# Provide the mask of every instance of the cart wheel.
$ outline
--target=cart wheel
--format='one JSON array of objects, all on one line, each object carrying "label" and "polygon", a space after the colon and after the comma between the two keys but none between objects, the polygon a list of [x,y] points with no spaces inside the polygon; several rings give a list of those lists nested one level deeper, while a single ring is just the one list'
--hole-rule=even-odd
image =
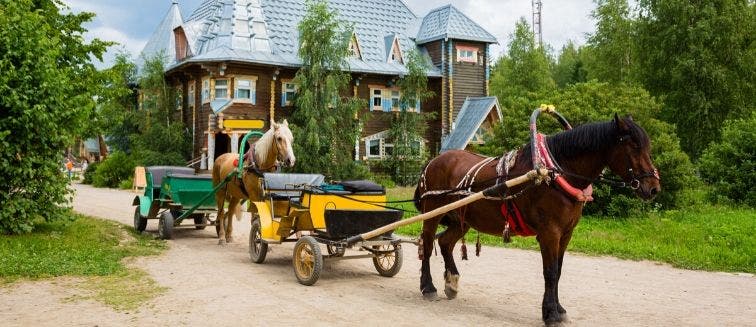
[{"label": "cart wheel", "polygon": [[304,236],[297,241],[294,248],[293,264],[296,277],[301,284],[308,286],[312,285],[319,279],[323,266],[323,260],[320,247],[317,241],[312,236]]},{"label": "cart wheel", "polygon": [[343,247],[338,247],[334,245],[328,244],[326,245],[328,254],[333,257],[343,257],[346,249]]},{"label": "cart wheel", "polygon": [[377,254],[373,259],[373,264],[380,275],[386,277],[393,277],[399,272],[402,266],[403,258],[402,246],[391,244],[389,245],[374,246],[373,249],[387,253],[381,254]]},{"label": "cart wheel", "polygon": [[261,237],[261,226],[259,217],[252,222],[249,239],[249,251],[250,259],[255,263],[263,263],[266,257],[268,245]]},{"label": "cart wheel", "polygon": [[161,216],[158,226],[158,234],[161,239],[171,239],[174,225],[174,218],[170,211],[165,211]]},{"label": "cart wheel", "polygon": [[134,226],[135,230],[139,233],[143,232],[146,228],[147,222],[147,218],[141,215],[140,210],[141,209],[137,206],[135,209],[134,218]]},{"label": "cart wheel", "polygon": [[195,225],[199,225],[201,224],[204,226],[195,226],[195,229],[198,230],[203,230],[207,227],[203,225],[206,224],[207,224],[208,219],[207,219],[206,215],[202,214],[203,215],[195,215],[194,220]]}]

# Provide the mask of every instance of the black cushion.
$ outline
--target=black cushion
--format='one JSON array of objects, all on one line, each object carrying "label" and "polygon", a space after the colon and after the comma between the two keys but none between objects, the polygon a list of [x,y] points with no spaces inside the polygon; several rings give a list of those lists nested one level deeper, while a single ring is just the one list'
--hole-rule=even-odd
[{"label": "black cushion", "polygon": [[385,192],[385,188],[381,185],[367,180],[355,180],[353,181],[342,181],[337,183],[338,185],[342,185],[346,191],[362,193],[360,192]]},{"label": "black cushion", "polygon": [[181,174],[188,175],[194,175],[195,169],[191,168],[179,166],[151,166],[146,168],[146,170],[151,173],[152,177],[153,187],[156,188],[160,188],[162,181],[163,177],[169,175]]}]

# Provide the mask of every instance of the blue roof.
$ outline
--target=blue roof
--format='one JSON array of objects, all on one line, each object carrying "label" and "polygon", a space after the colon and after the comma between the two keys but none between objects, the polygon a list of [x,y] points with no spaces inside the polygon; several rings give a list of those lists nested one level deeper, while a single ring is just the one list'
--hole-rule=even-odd
[{"label": "blue roof", "polygon": [[[187,37],[192,56],[181,62],[171,61],[167,69],[172,69],[186,63],[216,61],[233,61],[276,65],[295,68],[301,66],[301,61],[298,57],[299,34],[297,26],[306,13],[305,0],[204,0],[181,25]],[[406,68],[403,64],[389,62],[393,38],[397,37],[403,56],[418,47],[420,36],[435,35],[441,30],[454,32],[455,37],[475,41],[496,42],[495,38],[453,7],[448,6],[432,11],[424,20],[415,15],[402,0],[328,0],[328,7],[337,11],[340,19],[352,25],[361,49],[361,58],[350,58],[348,62],[350,71],[381,74],[406,74]],[[169,56],[173,59],[174,45],[173,34],[175,15],[170,14],[155,33],[168,36],[165,47]],[[442,29],[428,25],[432,30],[422,30],[427,20],[441,12],[445,12],[448,17]],[[435,67],[428,67],[428,76],[441,76],[441,72]],[[465,38],[463,34],[455,31],[467,31],[471,38]]]},{"label": "blue roof", "polygon": [[432,10],[429,14],[424,17],[416,38],[417,44],[422,44],[441,39],[458,39],[491,43],[498,43],[496,38],[452,5],[449,5]]},{"label": "blue roof", "polygon": [[164,65],[167,67],[175,61],[175,39],[173,30],[184,22],[178,6],[176,2],[174,2],[163,20],[157,29],[153,33],[143,49],[141,55],[137,60],[137,66],[142,68],[145,60],[161,54],[165,57]]},{"label": "blue roof", "polygon": [[456,149],[461,150],[465,149],[468,144],[492,110],[495,108],[497,116],[501,120],[501,113],[499,107],[497,97],[468,97],[465,101],[454,123],[454,127],[451,132],[442,142],[441,152]]}]

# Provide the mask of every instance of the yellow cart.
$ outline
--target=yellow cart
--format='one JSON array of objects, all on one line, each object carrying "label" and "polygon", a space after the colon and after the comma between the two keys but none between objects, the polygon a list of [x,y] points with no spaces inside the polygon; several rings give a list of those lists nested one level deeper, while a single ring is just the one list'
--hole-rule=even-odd
[{"label": "yellow cart", "polygon": [[[253,219],[249,239],[249,252],[251,260],[256,263],[261,263],[265,260],[268,244],[279,244],[283,242],[295,242],[293,257],[294,274],[302,285],[313,285],[320,277],[324,259],[334,260],[372,258],[375,268],[381,276],[392,277],[400,271],[402,264],[401,240],[393,236],[391,230],[369,239],[347,243],[347,239],[393,223],[401,219],[402,211],[382,208],[386,201],[385,189],[373,183],[341,184],[324,184],[324,175],[314,174],[289,174],[267,173],[261,181],[265,200],[258,202],[252,202]],[[348,249],[360,251],[355,255],[345,255]],[[326,249],[325,254],[321,248],[323,244]]]}]

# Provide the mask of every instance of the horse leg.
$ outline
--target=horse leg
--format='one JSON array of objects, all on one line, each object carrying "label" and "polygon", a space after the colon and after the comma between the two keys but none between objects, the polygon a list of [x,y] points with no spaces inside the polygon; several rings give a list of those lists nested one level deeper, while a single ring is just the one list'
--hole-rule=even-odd
[{"label": "horse leg", "polygon": [[229,206],[226,215],[227,216],[225,220],[226,222],[226,239],[227,243],[233,243],[233,217],[237,212],[240,200],[240,199],[233,197],[229,200]]},{"label": "horse leg", "polygon": [[560,233],[547,229],[540,233],[537,238],[539,242],[542,256],[543,268],[543,273],[545,284],[545,288],[542,306],[542,319],[548,325],[560,322],[561,316],[558,310],[557,295],[557,288],[559,269]]},{"label": "horse leg", "polygon": [[430,270],[429,261],[433,251],[436,230],[439,224],[440,218],[433,218],[435,219],[430,219],[423,222],[423,230],[421,236],[422,243],[421,268],[420,288],[424,298],[428,300],[432,301],[437,299],[437,290],[433,284]]},{"label": "horse leg", "polygon": [[438,242],[445,264],[445,273],[444,271],[445,287],[444,292],[449,300],[456,298],[458,290],[459,273],[456,266],[453,254],[453,251],[456,244],[466,233],[469,229],[469,226],[465,225],[464,227],[459,226],[455,221],[440,235]]},{"label": "horse leg", "polygon": [[561,316],[561,318],[563,321],[566,317],[566,311],[560,303],[558,294],[559,282],[563,265],[564,254],[569,243],[572,235],[572,231],[568,231],[570,232],[564,234],[560,239],[560,247],[558,261],[557,284],[555,288],[555,294],[557,306],[557,309]]},{"label": "horse leg", "polygon": [[219,240],[218,245],[226,245],[225,226],[225,217],[224,212],[225,200],[225,196],[226,192],[224,187],[223,189],[216,192],[216,200],[218,211],[217,215],[218,233]]}]

